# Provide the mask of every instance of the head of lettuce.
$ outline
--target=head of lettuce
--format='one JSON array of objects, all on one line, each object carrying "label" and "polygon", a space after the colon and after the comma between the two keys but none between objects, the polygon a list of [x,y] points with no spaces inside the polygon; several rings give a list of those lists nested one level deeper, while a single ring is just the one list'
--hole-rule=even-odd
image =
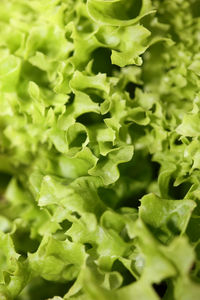
[{"label": "head of lettuce", "polygon": [[199,0],[42,0],[0,0],[0,300],[7,300],[177,300],[199,300],[200,296],[200,70],[200,4]]}]

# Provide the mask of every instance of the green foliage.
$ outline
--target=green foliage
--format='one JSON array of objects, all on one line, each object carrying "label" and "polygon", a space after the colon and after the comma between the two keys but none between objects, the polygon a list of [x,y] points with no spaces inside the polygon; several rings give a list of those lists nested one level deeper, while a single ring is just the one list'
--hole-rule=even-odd
[{"label": "green foliage", "polygon": [[0,0],[0,258],[0,300],[160,300],[200,300],[200,295],[200,90],[200,36],[199,32],[200,24],[199,0],[17,0]]}]

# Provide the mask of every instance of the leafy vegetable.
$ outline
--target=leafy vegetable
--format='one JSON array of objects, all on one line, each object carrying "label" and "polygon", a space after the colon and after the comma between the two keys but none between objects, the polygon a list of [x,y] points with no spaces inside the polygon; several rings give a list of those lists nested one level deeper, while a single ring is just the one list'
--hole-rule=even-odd
[{"label": "leafy vegetable", "polygon": [[199,300],[200,296],[200,130],[200,53],[199,27],[200,23],[200,0],[128,0],[0,0],[0,234],[0,299],[5,300],[137,300]]}]

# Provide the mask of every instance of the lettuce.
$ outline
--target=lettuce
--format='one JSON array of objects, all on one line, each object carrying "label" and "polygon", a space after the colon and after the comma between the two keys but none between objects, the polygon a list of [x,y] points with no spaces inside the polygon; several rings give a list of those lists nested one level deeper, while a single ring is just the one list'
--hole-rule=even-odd
[{"label": "lettuce", "polygon": [[152,300],[198,300],[200,296],[200,212],[199,208],[200,192],[200,94],[199,90],[200,78],[199,47],[200,4],[198,0],[185,1],[181,0],[42,0],[0,0],[0,234],[0,300],[131,300],[135,299]]}]

